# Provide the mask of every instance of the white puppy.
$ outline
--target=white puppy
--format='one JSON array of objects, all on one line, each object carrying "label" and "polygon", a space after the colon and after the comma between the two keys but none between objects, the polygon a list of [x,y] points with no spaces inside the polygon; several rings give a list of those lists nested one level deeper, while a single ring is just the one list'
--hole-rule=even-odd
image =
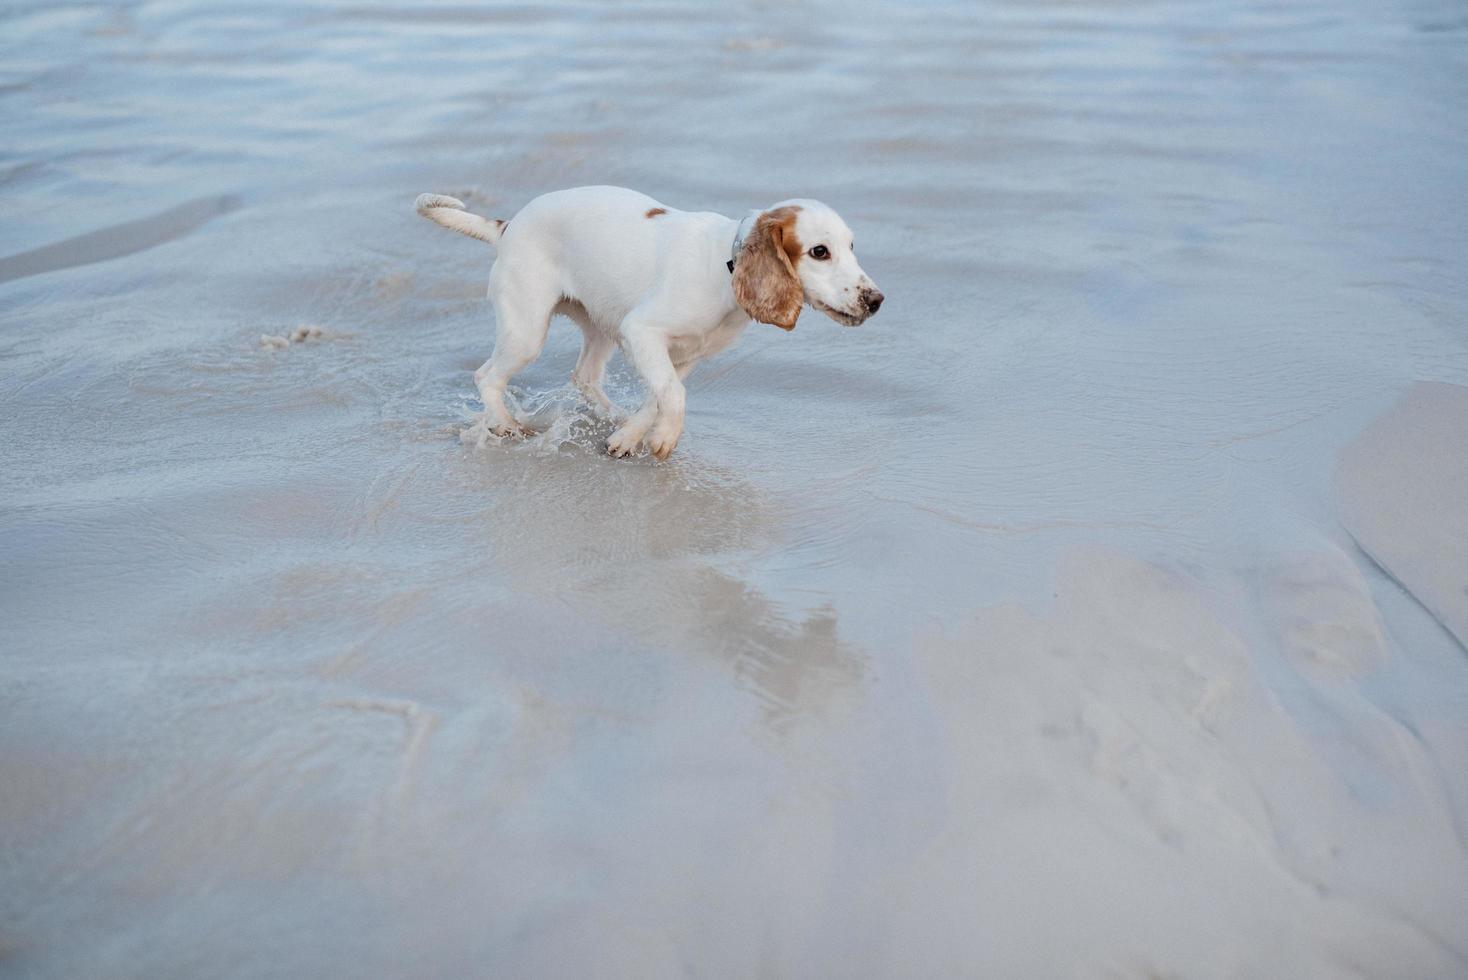
[{"label": "white puppy", "polygon": [[713,213],[677,211],[633,190],[599,185],[558,191],[535,198],[509,221],[476,216],[451,197],[424,193],[416,199],[417,212],[441,225],[500,247],[488,284],[498,327],[492,356],[475,373],[476,384],[496,435],[525,437],[530,432],[508,412],[502,395],[510,379],[540,355],[552,315],[562,313],[580,326],[585,343],[571,378],[586,398],[600,411],[616,415],[600,381],[614,345],[619,346],[650,390],[646,401],[610,438],[607,451],[618,457],[636,452],[643,442],[660,461],[672,452],[683,431],[685,395],[682,380],[697,361],[729,347],[752,318],[791,330],[805,302],[845,325],[855,326],[877,311],[884,297],[857,263],[851,231],[832,209],[813,200],[789,200],[737,220]]}]

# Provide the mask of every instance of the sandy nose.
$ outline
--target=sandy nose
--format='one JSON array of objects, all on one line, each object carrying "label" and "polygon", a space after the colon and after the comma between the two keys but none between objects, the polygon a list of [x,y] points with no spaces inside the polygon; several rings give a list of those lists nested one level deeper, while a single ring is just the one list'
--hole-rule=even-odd
[{"label": "sandy nose", "polygon": [[870,313],[876,313],[884,301],[884,296],[879,290],[873,289],[864,295],[863,299],[867,308]]}]

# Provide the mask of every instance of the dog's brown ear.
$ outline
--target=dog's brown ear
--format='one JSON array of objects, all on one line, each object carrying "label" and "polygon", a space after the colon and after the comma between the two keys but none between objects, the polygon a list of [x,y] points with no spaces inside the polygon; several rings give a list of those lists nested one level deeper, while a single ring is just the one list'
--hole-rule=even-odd
[{"label": "dog's brown ear", "polygon": [[803,290],[794,268],[804,250],[793,232],[799,207],[788,206],[767,211],[759,217],[744,243],[733,272],[733,288],[736,302],[753,319],[793,331],[803,303]]}]

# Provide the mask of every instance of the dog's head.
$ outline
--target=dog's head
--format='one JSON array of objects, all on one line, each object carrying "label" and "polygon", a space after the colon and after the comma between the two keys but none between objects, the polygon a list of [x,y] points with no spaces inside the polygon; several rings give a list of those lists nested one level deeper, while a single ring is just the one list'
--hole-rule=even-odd
[{"label": "dog's head", "polygon": [[853,234],[835,211],[818,201],[800,199],[783,202],[761,213],[746,237],[732,276],[736,301],[752,319],[793,330],[804,302],[846,326],[857,326],[877,311],[885,297],[856,261]]}]

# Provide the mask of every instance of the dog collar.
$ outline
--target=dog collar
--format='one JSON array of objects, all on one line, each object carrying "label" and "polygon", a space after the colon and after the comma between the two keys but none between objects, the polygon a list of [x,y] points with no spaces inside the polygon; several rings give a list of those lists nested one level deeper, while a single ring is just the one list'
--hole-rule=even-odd
[{"label": "dog collar", "polygon": [[727,263],[728,271],[732,274],[745,240],[754,223],[762,212],[752,209],[739,223],[731,248],[731,256]]}]

